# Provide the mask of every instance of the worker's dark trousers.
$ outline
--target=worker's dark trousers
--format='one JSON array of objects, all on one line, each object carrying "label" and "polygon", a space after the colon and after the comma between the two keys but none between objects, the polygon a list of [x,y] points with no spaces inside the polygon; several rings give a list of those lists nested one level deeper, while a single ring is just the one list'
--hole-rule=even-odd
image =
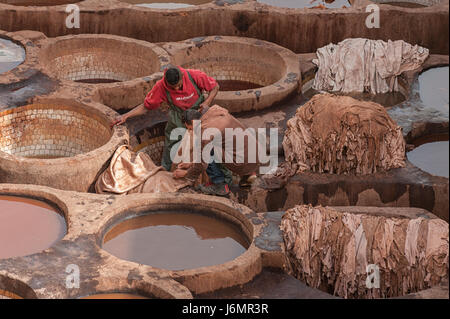
[{"label": "worker's dark trousers", "polygon": [[[212,183],[215,184],[225,183],[229,185],[233,184],[232,183],[232,172],[223,165],[224,164],[214,162],[213,160],[208,166],[206,170],[206,172]],[[211,151],[211,155],[213,158],[214,154],[214,149],[212,149]]]}]

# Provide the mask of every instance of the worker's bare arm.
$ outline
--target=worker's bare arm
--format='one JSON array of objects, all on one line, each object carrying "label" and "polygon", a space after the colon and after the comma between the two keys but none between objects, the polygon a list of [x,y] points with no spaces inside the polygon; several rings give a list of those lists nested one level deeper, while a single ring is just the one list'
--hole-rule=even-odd
[{"label": "worker's bare arm", "polygon": [[214,99],[219,91],[220,87],[218,83],[217,84],[210,92],[207,99],[200,105],[200,112],[205,113],[207,110],[211,105]]},{"label": "worker's bare arm", "polygon": [[127,119],[145,114],[147,112],[147,108],[145,108],[144,103],[142,103],[137,106],[130,111],[118,117],[112,122],[111,126],[118,125],[125,123]]}]

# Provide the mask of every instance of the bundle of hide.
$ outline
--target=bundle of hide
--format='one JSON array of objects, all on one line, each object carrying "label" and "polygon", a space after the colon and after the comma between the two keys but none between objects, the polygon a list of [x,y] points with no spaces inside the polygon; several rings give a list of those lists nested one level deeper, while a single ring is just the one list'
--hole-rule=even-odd
[{"label": "bundle of hide", "polygon": [[339,212],[327,207],[316,207],[301,205],[287,211],[283,217],[281,225],[285,247],[288,268],[292,275],[314,288],[318,288],[344,298],[384,298],[400,296],[426,289],[448,280],[449,228],[448,223],[440,219],[434,219],[395,217]]},{"label": "bundle of hide", "polygon": [[315,77],[313,88],[317,90],[346,93],[351,92],[369,92],[374,94],[398,91],[398,76],[403,72],[419,68],[429,55],[429,50],[417,45],[413,46],[401,40],[385,42],[381,40],[373,40],[361,38],[356,38],[352,39],[347,39],[337,44],[329,44],[317,50],[316,54],[318,58],[311,61],[319,67]]},{"label": "bundle of hide", "polygon": [[172,173],[167,171],[161,166],[154,164],[149,155],[143,152],[137,153],[131,151],[127,145],[120,145],[114,154],[108,167],[99,177],[96,182],[95,187],[97,193],[131,194],[132,193],[168,193],[175,192],[191,184],[187,179],[174,179]]},{"label": "bundle of hide", "polygon": [[297,110],[295,116],[288,120],[283,145],[289,175],[308,170],[316,172],[360,174],[369,174],[405,166],[405,143],[401,129],[390,117],[382,106],[373,102],[360,101],[348,96],[338,96],[325,93],[319,95],[315,95],[311,100]]}]

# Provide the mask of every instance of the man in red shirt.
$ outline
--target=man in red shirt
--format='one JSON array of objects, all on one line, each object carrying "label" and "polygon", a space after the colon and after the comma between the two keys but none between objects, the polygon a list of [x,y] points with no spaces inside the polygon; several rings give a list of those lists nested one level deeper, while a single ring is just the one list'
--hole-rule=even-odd
[{"label": "man in red shirt", "polygon": [[[167,171],[171,170],[172,161],[170,157],[170,150],[182,137],[175,140],[169,138],[173,129],[180,127],[185,128],[182,118],[183,111],[190,109],[205,111],[212,103],[219,90],[219,86],[215,79],[206,75],[205,73],[199,70],[187,69],[178,66],[169,68],[165,71],[163,79],[159,80],[147,95],[144,102],[128,112],[115,119],[112,125],[118,125],[122,124],[129,118],[145,114],[149,110],[157,109],[165,101],[169,106],[168,122],[165,129],[165,142],[162,160],[161,164]],[[204,98],[203,91],[209,91],[208,98]]]}]

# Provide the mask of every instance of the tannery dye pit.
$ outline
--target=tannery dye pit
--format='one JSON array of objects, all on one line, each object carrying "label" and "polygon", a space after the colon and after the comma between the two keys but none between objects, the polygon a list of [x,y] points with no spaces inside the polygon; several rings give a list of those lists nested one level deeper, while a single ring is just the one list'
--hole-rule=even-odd
[{"label": "tannery dye pit", "polygon": [[2,130],[2,137],[0,143],[0,151],[17,156],[34,158],[38,157],[47,158],[69,157],[88,152],[100,147],[106,143],[111,136],[109,129],[104,120],[93,114],[88,114],[81,109],[76,108],[64,105],[34,104],[0,113],[0,126]]},{"label": "tannery dye pit", "polygon": [[22,47],[11,41],[0,37],[0,74],[8,71],[13,69],[19,65],[24,61],[25,57],[25,51]]},{"label": "tannery dye pit", "polygon": [[40,252],[45,249],[49,248],[63,237],[66,232],[66,226],[65,219],[51,206],[43,202],[37,200],[20,197],[0,195],[0,259],[24,256]]},{"label": "tannery dye pit", "polygon": [[419,77],[419,90],[420,97],[423,103],[427,106],[439,110],[448,114],[449,110],[449,67],[439,67],[430,69],[422,73]]},{"label": "tannery dye pit", "polygon": [[163,269],[175,270],[190,269],[221,264],[231,260],[242,254],[248,247],[248,243],[244,236],[240,234],[237,228],[228,222],[218,220],[212,217],[194,214],[166,213],[162,214],[151,214],[128,219],[113,227],[104,237],[103,249],[120,258]]},{"label": "tannery dye pit", "polygon": [[411,151],[407,153],[408,160],[416,166],[425,171],[433,175],[449,178],[449,147],[448,134],[445,140],[436,141],[423,143],[415,148]]},{"label": "tannery dye pit", "polygon": [[137,78],[147,76],[159,71],[162,65],[160,59],[161,58],[167,59],[163,50],[149,43],[133,41],[122,37],[105,35],[100,38],[87,35],[80,35],[76,36],[55,38],[45,43],[45,47],[42,51],[40,57],[45,64],[47,73],[62,80],[68,80],[89,83],[103,83],[124,81],[128,81]]},{"label": "tannery dye pit", "polygon": [[32,104],[0,112],[0,128],[2,133],[0,141],[0,182],[44,185],[61,189],[87,191],[94,181],[99,170],[110,156],[112,150],[127,137],[119,130],[111,130],[105,111],[105,107],[100,105],[91,108],[81,103],[69,100],[52,99],[41,103]]}]

